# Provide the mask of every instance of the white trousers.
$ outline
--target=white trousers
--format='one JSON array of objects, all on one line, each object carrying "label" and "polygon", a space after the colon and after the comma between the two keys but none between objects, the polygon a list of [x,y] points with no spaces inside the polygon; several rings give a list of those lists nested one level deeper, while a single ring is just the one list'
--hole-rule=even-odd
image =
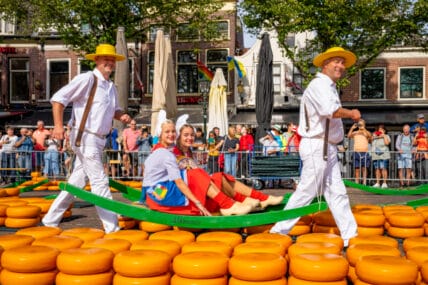
[{"label": "white trousers", "polygon": [[[68,183],[80,188],[83,188],[86,184],[88,178],[91,186],[91,192],[104,198],[112,199],[107,175],[105,174],[102,162],[102,150],[95,146],[82,146],[75,149],[76,158],[74,164],[74,168],[72,173],[68,180]],[[42,223],[47,226],[58,226],[64,213],[74,200],[74,196],[66,191],[61,191],[61,192],[51,206],[48,212],[43,218]],[[99,207],[96,207],[97,213],[101,220],[106,233],[114,232],[119,230],[117,214]]]},{"label": "white trousers", "polygon": [[[328,159],[324,162],[323,155],[323,139],[311,139],[303,138],[299,146],[300,154],[303,165],[300,180],[296,190],[292,195],[284,209],[287,210],[308,205],[319,194],[323,194],[330,209],[346,246],[348,245],[348,240],[357,235],[357,225],[351,210],[348,196],[341,176],[340,169],[337,157],[337,150],[336,145],[329,144],[328,149]],[[299,219],[298,218],[278,222],[271,228],[270,233],[276,233],[287,234]]]}]

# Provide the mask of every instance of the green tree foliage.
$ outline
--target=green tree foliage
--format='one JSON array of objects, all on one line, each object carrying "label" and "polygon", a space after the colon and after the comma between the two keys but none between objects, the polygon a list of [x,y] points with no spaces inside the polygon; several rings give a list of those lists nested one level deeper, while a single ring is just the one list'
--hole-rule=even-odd
[{"label": "green tree foliage", "polygon": [[[260,28],[273,29],[277,31],[280,44],[284,49],[286,56],[290,58],[305,78],[309,80],[313,74],[313,67],[312,62],[313,56],[333,46],[341,46],[354,52],[359,59],[356,65],[348,71],[347,78],[364,68],[385,50],[399,43],[427,48],[427,38],[428,0],[422,0],[288,0],[242,0],[240,7],[244,22],[253,32],[258,32]],[[293,45],[287,45],[287,36],[304,32],[313,33],[314,37],[306,42],[306,47],[298,49]]]},{"label": "green tree foliage", "polygon": [[33,0],[0,0],[0,12],[5,18],[15,21],[20,28],[20,33],[24,35],[32,35],[35,31],[39,35],[49,35],[52,31],[56,31],[62,40],[68,45],[77,50],[88,51],[93,51],[96,45],[102,42],[114,44],[116,39],[117,26],[125,27],[126,37],[142,43],[146,40],[147,32],[152,25],[162,26],[168,28],[176,27],[179,22],[187,22],[201,30],[205,30],[211,27],[216,17],[215,13],[222,7],[223,2],[219,0],[152,0],[148,1],[130,0]]}]

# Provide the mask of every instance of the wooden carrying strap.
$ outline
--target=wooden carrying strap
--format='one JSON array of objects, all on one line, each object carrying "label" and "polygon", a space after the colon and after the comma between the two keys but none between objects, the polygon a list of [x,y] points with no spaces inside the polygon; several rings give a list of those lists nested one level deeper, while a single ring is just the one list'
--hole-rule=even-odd
[{"label": "wooden carrying strap", "polygon": [[86,122],[89,114],[89,112],[93,103],[94,98],[97,86],[97,78],[94,74],[94,81],[87,101],[81,121],[79,126],[78,133],[76,139],[75,144],[76,148],[81,146],[81,141],[85,127]]}]

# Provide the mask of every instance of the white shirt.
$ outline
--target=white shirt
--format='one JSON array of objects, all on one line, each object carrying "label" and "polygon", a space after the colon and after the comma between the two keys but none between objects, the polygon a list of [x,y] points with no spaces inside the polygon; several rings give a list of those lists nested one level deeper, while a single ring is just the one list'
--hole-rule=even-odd
[{"label": "white shirt", "polygon": [[116,88],[112,81],[106,80],[102,75],[99,70],[94,69],[94,71],[78,75],[68,84],[55,93],[50,102],[58,102],[65,106],[66,106],[73,102],[73,112],[72,116],[75,121],[74,125],[77,129],[80,125],[80,124],[94,80],[93,75],[97,76],[98,82],[93,103],[86,122],[85,129],[92,133],[100,135],[107,135],[111,129],[115,111],[120,110],[118,103],[118,96]]},{"label": "white shirt", "polygon": [[0,140],[3,144],[2,145],[2,152],[11,152],[16,149],[15,148],[14,146],[17,141],[18,141],[18,137],[14,135],[10,137],[6,134],[7,135],[3,135]]},{"label": "white shirt", "polygon": [[169,150],[165,148],[159,148],[150,154],[145,161],[144,165],[145,165],[143,178],[143,186],[152,186],[160,182],[169,181],[173,181],[177,179],[181,178],[180,172],[175,155]]},{"label": "white shirt", "polygon": [[[317,73],[316,77],[311,81],[304,93],[301,100],[300,109],[298,133],[304,138],[322,138],[325,133],[326,119],[330,118],[329,142],[334,143],[338,143],[343,140],[344,134],[342,120],[339,118],[333,118],[333,113],[341,107],[341,104],[335,83],[326,75],[322,73]],[[305,130],[307,126],[305,112],[305,105],[309,122],[309,130]]]}]

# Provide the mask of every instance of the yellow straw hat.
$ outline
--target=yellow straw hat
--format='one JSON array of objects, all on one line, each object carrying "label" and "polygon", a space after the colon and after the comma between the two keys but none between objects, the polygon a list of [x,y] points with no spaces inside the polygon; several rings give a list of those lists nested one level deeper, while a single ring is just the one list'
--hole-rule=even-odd
[{"label": "yellow straw hat", "polygon": [[96,47],[96,52],[94,53],[85,55],[85,58],[89,60],[95,61],[95,58],[98,56],[110,56],[115,57],[116,61],[121,61],[125,59],[125,56],[118,54],[116,54],[116,51],[114,46],[109,44],[101,44]]},{"label": "yellow straw hat", "polygon": [[322,67],[324,61],[330,58],[335,57],[340,57],[345,59],[345,67],[348,68],[355,64],[355,63],[357,59],[355,54],[340,47],[333,47],[322,53],[320,54],[315,57],[313,61],[313,64],[318,67]]}]

